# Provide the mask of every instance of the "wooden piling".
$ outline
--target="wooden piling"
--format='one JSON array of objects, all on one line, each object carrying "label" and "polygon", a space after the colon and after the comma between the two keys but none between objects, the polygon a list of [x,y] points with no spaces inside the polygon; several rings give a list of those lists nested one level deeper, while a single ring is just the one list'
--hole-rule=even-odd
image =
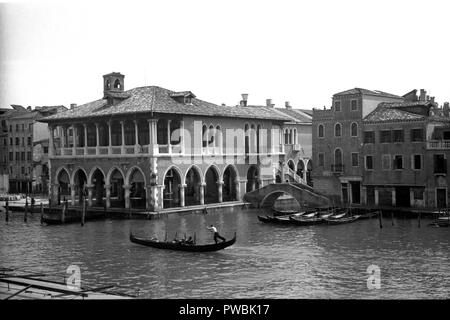
[{"label": "wooden piling", "polygon": [[62,207],[61,214],[61,223],[63,224],[65,223],[66,211],[66,206],[64,202]]},{"label": "wooden piling", "polygon": [[43,204],[41,201],[40,206],[40,223],[43,224],[43,217],[44,213]]},{"label": "wooden piling", "polygon": [[28,198],[26,198],[25,208],[24,215],[24,222],[27,222],[27,218],[28,204]]},{"label": "wooden piling", "polygon": [[5,216],[5,221],[8,222],[9,220],[9,202],[10,201],[6,200],[6,209],[5,207],[6,211]]},{"label": "wooden piling", "polygon": [[379,224],[381,230],[383,228],[382,223],[382,212],[380,209],[379,218]]},{"label": "wooden piling", "polygon": [[85,221],[86,209],[86,201],[87,200],[83,199],[83,205],[81,217],[81,226],[84,226]]},{"label": "wooden piling", "polygon": [[421,212],[419,209],[418,216],[418,228],[422,227],[421,226]]}]

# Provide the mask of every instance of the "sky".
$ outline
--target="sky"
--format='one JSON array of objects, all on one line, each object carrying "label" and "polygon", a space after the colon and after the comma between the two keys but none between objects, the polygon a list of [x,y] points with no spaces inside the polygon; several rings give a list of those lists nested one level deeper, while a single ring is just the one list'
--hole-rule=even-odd
[{"label": "sky", "polygon": [[102,1],[0,2],[0,108],[14,104],[29,106],[82,104],[101,98],[103,93],[102,75],[112,72],[120,72],[125,75],[125,89],[144,86],[155,85],[176,91],[190,90],[200,99],[218,104],[237,105],[243,92],[249,94],[248,104],[262,105],[269,97],[277,107],[283,107],[288,100],[294,108],[307,109],[329,107],[334,93],[357,87],[403,95],[413,89],[423,88],[441,104],[450,100],[449,84],[450,72],[450,24],[448,16],[450,5],[438,0],[416,1],[379,0],[375,1],[331,0],[299,1],[280,0],[274,1],[227,0]]}]

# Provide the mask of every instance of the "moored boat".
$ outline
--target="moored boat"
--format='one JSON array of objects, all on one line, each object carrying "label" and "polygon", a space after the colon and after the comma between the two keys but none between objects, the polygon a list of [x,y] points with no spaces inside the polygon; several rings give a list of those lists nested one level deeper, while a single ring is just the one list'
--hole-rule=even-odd
[{"label": "moored boat", "polygon": [[340,224],[350,223],[356,221],[360,217],[359,215],[349,216],[345,216],[345,213],[344,216],[338,218],[334,217],[331,217],[324,219],[326,223],[333,225]]},{"label": "moored boat", "polygon": [[208,252],[221,250],[232,245],[236,242],[236,232],[231,240],[210,244],[190,244],[179,242],[172,242],[160,241],[153,239],[148,239],[135,237],[130,231],[130,241],[134,243],[143,245],[155,248],[162,249],[181,251],[198,252]]}]

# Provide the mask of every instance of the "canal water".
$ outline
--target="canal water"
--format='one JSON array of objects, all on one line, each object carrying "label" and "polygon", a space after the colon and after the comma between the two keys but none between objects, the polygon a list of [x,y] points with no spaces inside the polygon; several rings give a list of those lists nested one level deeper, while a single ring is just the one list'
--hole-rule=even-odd
[{"label": "canal water", "polygon": [[[378,219],[364,220],[345,225],[304,227],[266,225],[257,220],[258,210],[230,209],[225,213],[174,215],[158,220],[111,220],[88,222],[82,227],[78,224],[59,226],[40,226],[38,215],[31,216],[25,224],[22,214],[14,213],[6,224],[3,214],[0,223],[0,267],[19,268],[25,271],[42,272],[62,280],[69,265],[80,266],[82,284],[100,286],[114,284],[134,295],[139,288],[139,298],[251,298],[378,299],[425,299],[450,297],[450,228],[428,228],[429,220],[422,219],[420,229],[416,219],[396,219],[393,226],[390,219],[385,219],[381,230]],[[175,232],[179,236],[196,234],[197,242],[212,242],[212,237],[206,226],[211,224],[217,225],[221,234],[230,239],[237,231],[237,242],[231,247],[219,252],[207,253],[174,252],[146,247],[131,243],[128,236],[131,229],[137,236],[144,236],[173,239]],[[372,265],[378,266],[380,270],[380,289],[368,289],[368,277],[367,268]]]}]

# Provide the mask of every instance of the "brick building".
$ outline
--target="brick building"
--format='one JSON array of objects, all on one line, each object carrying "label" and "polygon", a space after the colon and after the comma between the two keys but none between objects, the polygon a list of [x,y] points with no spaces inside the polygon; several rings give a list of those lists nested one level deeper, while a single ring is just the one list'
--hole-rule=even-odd
[{"label": "brick building", "polygon": [[[283,124],[289,118],[265,106],[248,106],[246,94],[237,107],[221,106],[200,100],[190,91],[177,92],[154,86],[124,90],[124,74],[111,73],[103,76],[103,96],[99,99],[41,120],[49,124],[50,132],[49,150],[51,190],[55,201],[66,196],[74,205],[87,197],[89,206],[97,206],[133,208],[145,208],[149,210],[159,210],[163,208],[241,200],[244,193],[275,180],[275,173],[284,157],[282,150],[281,132]],[[63,134],[58,142],[54,137],[56,130]]]}]

